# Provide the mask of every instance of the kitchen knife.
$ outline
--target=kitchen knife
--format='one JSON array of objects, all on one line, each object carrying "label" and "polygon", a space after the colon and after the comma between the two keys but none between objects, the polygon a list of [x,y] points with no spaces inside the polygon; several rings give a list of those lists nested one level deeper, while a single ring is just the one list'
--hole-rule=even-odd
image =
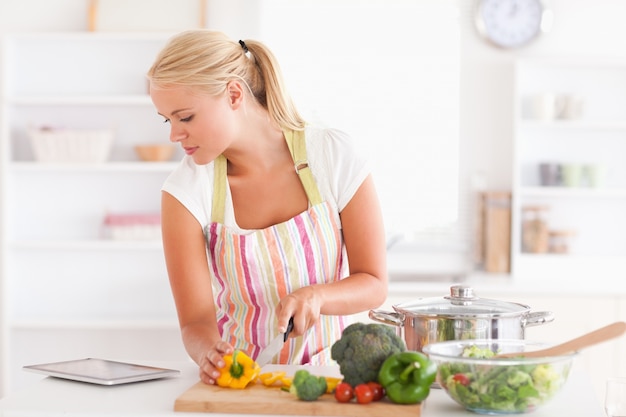
[{"label": "kitchen knife", "polygon": [[282,348],[287,339],[289,334],[293,329],[293,317],[291,317],[286,330],[285,333],[280,334],[273,339],[259,355],[256,360],[256,363],[261,367],[267,364]]}]

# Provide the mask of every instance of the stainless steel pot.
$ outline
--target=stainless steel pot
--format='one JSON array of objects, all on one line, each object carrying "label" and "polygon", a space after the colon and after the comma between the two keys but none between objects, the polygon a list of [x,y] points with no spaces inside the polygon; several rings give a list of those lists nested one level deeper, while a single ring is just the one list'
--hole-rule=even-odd
[{"label": "stainless steel pot", "polygon": [[432,342],[469,339],[524,339],[526,327],[543,324],[554,320],[554,314],[548,311],[530,312],[530,307],[523,304],[478,298],[471,287],[459,285],[451,287],[449,296],[438,298],[425,298],[393,306],[394,312],[370,309],[369,316],[372,320],[399,327],[409,350],[422,351],[422,347]]}]

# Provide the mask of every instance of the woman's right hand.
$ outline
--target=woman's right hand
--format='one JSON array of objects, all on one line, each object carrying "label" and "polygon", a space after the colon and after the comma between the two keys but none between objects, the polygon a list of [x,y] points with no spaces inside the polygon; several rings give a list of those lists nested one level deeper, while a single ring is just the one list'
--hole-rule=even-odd
[{"label": "woman's right hand", "polygon": [[232,346],[227,342],[223,341],[219,341],[209,349],[201,358],[199,362],[199,375],[202,382],[211,385],[215,384],[217,379],[221,375],[221,370],[225,365],[223,357],[228,354],[232,354],[234,350]]}]

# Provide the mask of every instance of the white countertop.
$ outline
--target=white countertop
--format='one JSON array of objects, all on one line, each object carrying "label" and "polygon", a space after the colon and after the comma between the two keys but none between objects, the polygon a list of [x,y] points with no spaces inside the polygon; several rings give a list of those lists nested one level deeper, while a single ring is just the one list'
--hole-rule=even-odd
[{"label": "white countertop", "polygon": [[406,294],[410,295],[424,293],[431,295],[442,296],[449,295],[450,287],[454,285],[469,285],[483,298],[493,295],[513,294],[517,296],[553,296],[557,297],[580,296],[595,296],[626,297],[626,281],[621,277],[592,275],[588,280],[571,280],[566,276],[556,276],[552,279],[545,279],[539,283],[535,280],[526,279],[503,274],[495,274],[479,273],[471,274],[458,281],[446,280],[441,281],[417,279],[411,281],[405,271],[400,274],[401,279],[394,279],[394,273],[390,271],[389,294]]},{"label": "white countertop", "polygon": [[[479,292],[480,297],[492,294],[508,294],[554,296],[626,296],[626,257],[570,257],[566,262],[558,256],[539,256],[532,266],[518,267],[515,274],[488,273],[483,271],[472,271],[470,266],[465,263],[460,263],[453,258],[438,256],[436,252],[423,254],[394,249],[388,253],[387,262],[390,281],[390,292],[395,293],[407,292],[413,294],[417,291],[447,295],[450,286],[457,284],[469,285]],[[457,282],[453,282],[452,277],[462,278]]]},{"label": "white countertop", "polygon": [[[175,399],[198,381],[196,365],[190,362],[164,363],[144,363],[142,364],[178,369],[182,371],[180,377],[116,386],[101,386],[52,378],[44,378],[36,382],[30,387],[0,400],[0,417],[29,417],[86,416],[91,417],[106,416],[110,417],[165,416],[182,416],[190,413],[173,412]],[[600,404],[595,400],[590,383],[585,374],[574,367],[570,378],[561,392],[548,404],[529,415],[533,417],[604,417],[604,413]],[[422,417],[460,417],[478,415],[465,410],[454,402],[441,389],[433,389],[423,405]],[[331,375],[336,374],[336,368],[321,368],[319,374]],[[233,414],[222,414],[222,416],[245,416]],[[270,370],[271,365],[264,370]]]}]

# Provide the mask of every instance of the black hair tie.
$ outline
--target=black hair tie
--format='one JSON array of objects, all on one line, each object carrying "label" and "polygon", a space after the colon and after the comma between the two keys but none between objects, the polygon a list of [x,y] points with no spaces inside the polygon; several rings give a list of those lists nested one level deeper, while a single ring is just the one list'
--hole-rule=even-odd
[{"label": "black hair tie", "polygon": [[247,46],[243,40],[239,40],[239,43],[244,51],[244,53],[248,53],[249,51]]}]

